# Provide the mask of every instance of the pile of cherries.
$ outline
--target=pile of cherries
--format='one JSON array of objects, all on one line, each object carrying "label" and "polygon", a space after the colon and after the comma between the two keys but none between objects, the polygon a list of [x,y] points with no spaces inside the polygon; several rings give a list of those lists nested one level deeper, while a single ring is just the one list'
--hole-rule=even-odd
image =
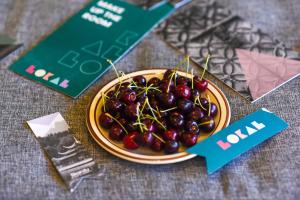
[{"label": "pile of cherries", "polygon": [[147,81],[145,77],[140,75],[132,78],[131,82],[119,82],[114,89],[103,95],[103,102],[102,111],[99,122],[102,127],[108,129],[110,138],[118,141],[122,141],[126,149],[136,149],[142,146],[146,146],[155,151],[164,151],[168,154],[176,153],[181,145],[188,147],[195,145],[200,134],[206,134],[214,130],[215,126],[214,118],[217,114],[218,110],[217,106],[211,102],[209,96],[204,95],[209,83],[205,79],[195,76],[191,79],[183,76],[178,75],[177,70],[167,70],[164,74],[163,79],[154,77]]}]

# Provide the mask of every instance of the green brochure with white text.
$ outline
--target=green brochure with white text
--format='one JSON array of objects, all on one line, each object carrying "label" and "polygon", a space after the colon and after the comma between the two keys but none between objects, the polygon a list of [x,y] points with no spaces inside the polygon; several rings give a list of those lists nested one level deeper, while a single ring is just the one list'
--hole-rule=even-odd
[{"label": "green brochure with white text", "polygon": [[39,44],[29,51],[10,67],[11,70],[21,75],[38,82],[51,88],[74,98],[78,97],[80,94],[92,84],[112,66],[106,60],[118,61],[121,58],[131,49],[152,29],[161,21],[174,11],[174,6],[167,2],[163,3],[151,10],[147,10],[120,0],[97,0],[90,3],[69,19],[65,23],[43,40]]}]

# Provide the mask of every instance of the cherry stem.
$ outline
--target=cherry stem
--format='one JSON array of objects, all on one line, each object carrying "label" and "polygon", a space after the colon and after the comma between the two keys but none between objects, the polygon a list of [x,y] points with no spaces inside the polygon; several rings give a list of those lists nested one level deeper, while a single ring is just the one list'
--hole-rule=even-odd
[{"label": "cherry stem", "polygon": [[162,112],[166,112],[177,109],[177,107],[175,107],[165,110],[160,111]]},{"label": "cherry stem", "polygon": [[192,79],[192,89],[194,89],[194,69],[191,69]]},{"label": "cherry stem", "polygon": [[122,77],[126,75],[123,71],[119,71],[119,73],[121,74],[121,78]]},{"label": "cherry stem", "polygon": [[208,54],[206,58],[206,61],[204,69],[202,74],[200,80],[202,80],[207,69],[209,60],[210,59],[210,55]]},{"label": "cherry stem", "polygon": [[206,109],[205,109],[203,105],[201,103],[200,98],[201,97],[197,96],[197,100],[201,108],[205,110],[208,110]]},{"label": "cherry stem", "polygon": [[[107,59],[107,63],[108,61],[109,65],[110,63],[113,68],[118,78],[119,82],[119,86],[117,92],[115,94],[116,98],[118,94],[118,92],[122,83],[122,81],[118,71],[117,70],[115,66],[111,60]],[[125,75],[123,71],[122,76],[124,74]]]},{"label": "cherry stem", "polygon": [[148,130],[145,124],[143,123],[142,123],[137,122],[133,124],[133,125],[137,126],[135,125],[140,125],[141,126],[144,131],[144,128],[147,132]]},{"label": "cherry stem", "polygon": [[186,57],[187,62],[186,75],[187,76],[189,71],[190,65],[190,57],[188,54]]},{"label": "cherry stem", "polygon": [[145,100],[153,116],[156,121],[157,119],[155,115],[153,110],[154,110],[151,106],[149,102],[148,97],[146,97],[146,100]]},{"label": "cherry stem", "polygon": [[156,112],[161,119],[161,117],[160,112],[158,106],[156,106]]},{"label": "cherry stem", "polygon": [[147,96],[149,88],[154,84],[152,84],[149,86],[144,88],[144,90]]},{"label": "cherry stem", "polygon": [[105,103],[106,105],[106,101],[107,95],[104,93],[102,93],[102,101],[104,112],[106,112],[106,106]]},{"label": "cherry stem", "polygon": [[[131,89],[131,87],[140,88],[132,79],[129,86]],[[135,86],[132,86],[133,85]]]},{"label": "cherry stem", "polygon": [[117,98],[120,93],[119,88],[115,93],[115,98],[116,96]]},{"label": "cherry stem", "polygon": [[121,127],[126,133],[127,135],[128,133],[128,132],[125,128],[120,122],[121,121],[119,121],[111,115],[108,113],[106,113],[104,114],[111,118],[118,123]]},{"label": "cherry stem", "polygon": [[207,94],[208,101],[209,105],[208,112],[208,116],[210,116],[211,112],[211,100],[209,95]]},{"label": "cherry stem", "polygon": [[212,123],[213,120],[209,120],[211,121],[204,122],[200,124],[197,125],[200,126]]},{"label": "cherry stem", "polygon": [[108,59],[107,61],[110,65],[111,63],[111,65],[113,68],[118,78],[120,78],[119,74],[115,66],[112,61]]},{"label": "cherry stem", "polygon": [[147,115],[146,118],[151,119],[155,121],[165,130],[167,130],[167,129],[158,119],[153,117],[149,115]]},{"label": "cherry stem", "polygon": [[[141,92],[136,95],[138,96],[144,93],[144,91],[147,95],[148,93],[148,91],[151,90],[155,90],[160,92],[162,91],[157,88],[159,87],[152,87],[153,84],[149,85],[151,86],[144,87],[143,88]],[[142,87],[138,87],[137,85],[137,88],[142,88]]]},{"label": "cherry stem", "polygon": [[186,57],[177,64],[174,69],[177,71],[179,67],[183,64],[187,62],[187,57],[190,57],[188,56]]},{"label": "cherry stem", "polygon": [[169,79],[170,77],[169,84],[167,89],[167,93],[169,93],[169,89],[170,89],[171,82],[173,78],[174,77],[174,82],[176,87],[176,75],[175,77],[173,76],[177,74],[178,68],[183,64],[187,62],[189,63],[189,56],[187,56],[182,60],[174,67],[173,72],[170,76]]},{"label": "cherry stem", "polygon": [[143,129],[141,125],[140,116],[140,111],[139,106],[140,108],[140,103],[138,103],[137,106],[137,119],[139,126],[139,127],[141,131],[141,133],[143,133]]},{"label": "cherry stem", "polygon": [[154,133],[151,134],[162,142],[165,143],[165,141],[156,134]]},{"label": "cherry stem", "polygon": [[[177,72],[177,70],[174,70],[174,71],[171,75],[168,86],[167,91],[168,94],[169,92],[172,80],[174,76]],[[175,82],[176,84],[176,79]]]},{"label": "cherry stem", "polygon": [[141,110],[140,109],[140,113],[142,113],[147,103],[146,100],[145,100]]}]

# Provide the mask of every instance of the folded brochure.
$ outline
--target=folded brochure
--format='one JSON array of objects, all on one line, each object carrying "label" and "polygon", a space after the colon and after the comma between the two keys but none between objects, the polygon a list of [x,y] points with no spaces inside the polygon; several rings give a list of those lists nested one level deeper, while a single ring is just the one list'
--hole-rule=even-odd
[{"label": "folded brochure", "polygon": [[153,28],[162,20],[170,14],[176,8],[173,4],[166,2],[161,3],[154,8],[148,10],[143,8],[123,1],[115,0],[97,0],[90,3],[68,20],[60,27],[27,53],[10,67],[11,70],[21,75],[38,82],[51,88],[74,98],[76,98],[110,68],[111,65],[107,62],[108,59],[116,62],[126,54],[131,49]]}]

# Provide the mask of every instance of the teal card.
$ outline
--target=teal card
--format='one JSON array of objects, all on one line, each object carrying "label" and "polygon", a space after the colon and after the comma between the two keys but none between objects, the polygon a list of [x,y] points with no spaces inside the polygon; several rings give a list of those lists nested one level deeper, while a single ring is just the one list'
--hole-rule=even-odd
[{"label": "teal card", "polygon": [[209,174],[214,172],[235,158],[259,144],[288,127],[288,124],[283,120],[274,114],[270,112],[266,109],[263,108],[253,113],[234,123],[205,140],[187,150],[188,153],[195,154],[202,156],[206,158],[207,170]]},{"label": "teal card", "polygon": [[166,2],[161,4],[153,9],[149,10],[118,0],[97,0],[90,3],[84,8],[68,20],[60,27],[22,57],[10,67],[11,70],[21,75],[38,82],[60,92],[72,97],[76,98],[88,87],[109,69],[111,65],[106,61],[109,59],[115,62],[121,58],[141,40],[146,34],[175,9],[173,5]]}]

